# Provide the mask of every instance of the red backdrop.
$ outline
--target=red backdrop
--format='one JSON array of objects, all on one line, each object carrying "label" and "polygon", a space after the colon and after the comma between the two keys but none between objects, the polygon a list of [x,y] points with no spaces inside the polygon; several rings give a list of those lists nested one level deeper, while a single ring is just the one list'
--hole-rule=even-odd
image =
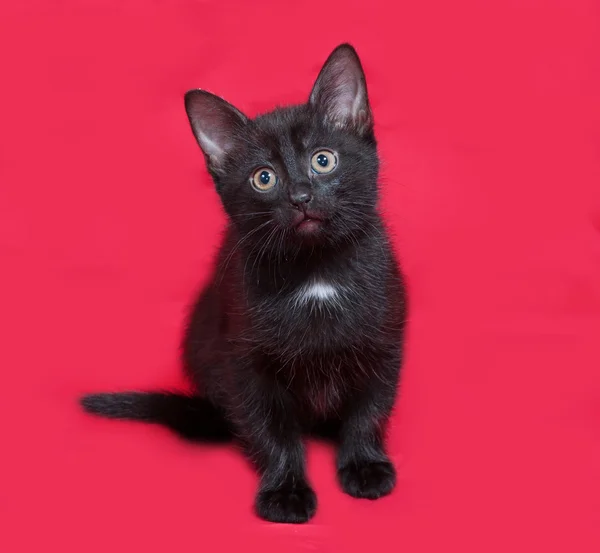
[{"label": "red backdrop", "polygon": [[[479,552],[486,551],[600,551],[600,31],[598,3],[593,0],[318,1],[119,0],[3,3],[0,9],[0,391],[2,468],[0,472],[0,550],[7,553],[49,551],[327,551]],[[385,163],[383,208],[408,275],[412,304],[402,395],[390,435],[390,450],[399,467],[399,484],[393,496],[371,504],[344,496],[335,483],[332,449],[311,443],[308,468],[321,503],[314,521],[303,527],[276,526],[257,520],[250,511],[257,479],[240,456],[229,448],[190,447],[160,428],[92,419],[79,412],[75,400],[83,391],[182,384],[176,353],[184,311],[198,286],[206,280],[224,218],[185,117],[182,95],[187,88],[202,87],[219,93],[249,113],[305,99],[320,66],[335,44],[352,41],[364,60]]]}]

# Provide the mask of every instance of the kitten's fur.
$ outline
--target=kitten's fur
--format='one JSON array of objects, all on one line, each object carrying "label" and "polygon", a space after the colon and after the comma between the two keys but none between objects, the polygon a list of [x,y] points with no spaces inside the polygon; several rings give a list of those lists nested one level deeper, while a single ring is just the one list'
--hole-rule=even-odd
[{"label": "kitten's fur", "polygon": [[[183,344],[185,367],[195,390],[193,395],[150,392],[91,394],[81,400],[87,411],[105,416],[165,424],[186,438],[213,441],[236,439],[262,475],[255,508],[261,518],[281,522],[305,522],[316,512],[316,497],[306,477],[302,436],[310,433],[330,436],[338,443],[337,470],[342,489],[352,496],[373,499],[390,493],[395,484],[395,470],[384,450],[384,430],[395,399],[401,359],[405,298],[400,274],[377,209],[378,157],[364,75],[357,54],[350,45],[341,45],[330,55],[315,84],[308,103],[279,109],[251,120],[222,99],[198,89],[186,93],[185,103],[190,122],[230,221],[214,277],[193,310]],[[310,164],[314,152],[326,149],[337,159],[337,166],[329,174],[317,174]],[[254,172],[263,166],[279,179],[270,191],[258,191],[251,185]]]}]

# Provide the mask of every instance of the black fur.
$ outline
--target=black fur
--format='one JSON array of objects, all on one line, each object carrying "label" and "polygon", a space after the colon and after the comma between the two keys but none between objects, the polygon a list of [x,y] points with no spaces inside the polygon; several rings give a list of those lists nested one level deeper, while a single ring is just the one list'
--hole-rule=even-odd
[{"label": "black fur", "polygon": [[[402,355],[405,297],[400,273],[378,211],[378,156],[363,70],[352,46],[342,44],[329,57],[306,104],[279,109],[251,120],[222,99],[200,90],[186,94],[186,111],[230,221],[213,279],[193,309],[183,344],[184,363],[194,388],[194,396],[152,393],[95,394],[82,399],[86,411],[114,418],[131,419],[165,424],[186,438],[219,441],[234,436],[262,475],[255,510],[264,519],[281,522],[305,522],[316,512],[316,499],[305,474],[302,436],[311,433],[333,437],[338,445],[337,468],[342,489],[352,496],[373,499],[390,493],[395,484],[395,470],[384,450],[385,427],[394,404]],[[251,186],[253,173],[263,166],[279,178],[269,191],[260,191]],[[321,175],[311,168],[311,157],[320,150],[333,152],[327,162],[336,169]]]},{"label": "black fur", "polygon": [[103,393],[84,396],[81,401],[82,405],[86,411],[104,416],[108,418],[137,420],[149,423],[157,423],[168,427],[186,439],[199,441],[222,442],[232,441],[233,435],[231,426],[227,423],[224,412],[205,398],[168,392],[127,392],[125,393],[109,394]]}]

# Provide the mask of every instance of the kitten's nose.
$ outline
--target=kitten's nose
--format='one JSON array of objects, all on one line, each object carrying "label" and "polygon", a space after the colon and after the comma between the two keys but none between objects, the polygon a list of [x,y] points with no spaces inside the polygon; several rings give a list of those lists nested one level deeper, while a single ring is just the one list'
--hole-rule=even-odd
[{"label": "kitten's nose", "polygon": [[290,201],[292,205],[298,209],[304,208],[313,198],[310,189],[303,187],[299,187],[291,193],[290,196]]}]

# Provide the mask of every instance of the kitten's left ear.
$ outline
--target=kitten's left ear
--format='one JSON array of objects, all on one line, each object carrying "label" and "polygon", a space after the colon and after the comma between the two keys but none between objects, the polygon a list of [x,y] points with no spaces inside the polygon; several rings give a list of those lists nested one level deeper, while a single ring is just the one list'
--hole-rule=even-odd
[{"label": "kitten's left ear", "polygon": [[221,172],[224,161],[238,144],[240,136],[249,123],[248,118],[235,107],[221,98],[204,90],[197,89],[188,91],[185,95],[185,108],[195,137],[204,154],[209,171],[213,174]]},{"label": "kitten's left ear", "polygon": [[315,83],[311,93],[309,102],[324,113],[327,122],[336,127],[352,128],[361,135],[372,130],[373,123],[368,98],[365,77],[359,58],[354,48],[348,44],[342,44],[333,51],[325,63]]}]

